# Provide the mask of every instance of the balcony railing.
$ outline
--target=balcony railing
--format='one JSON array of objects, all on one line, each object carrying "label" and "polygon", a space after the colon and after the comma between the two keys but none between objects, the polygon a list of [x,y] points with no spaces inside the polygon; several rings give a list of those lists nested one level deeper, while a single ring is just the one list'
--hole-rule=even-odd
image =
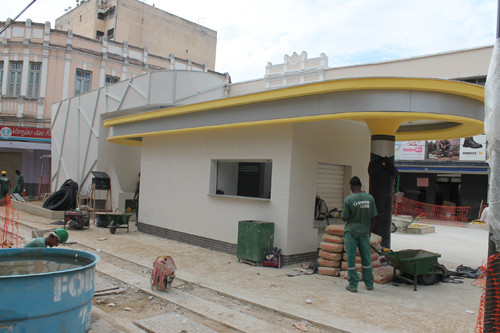
[{"label": "balcony railing", "polygon": [[20,98],[2,97],[0,101],[0,117],[6,117],[29,118],[37,118],[39,106],[41,101],[43,104],[43,100],[35,99],[25,99],[21,97]]}]

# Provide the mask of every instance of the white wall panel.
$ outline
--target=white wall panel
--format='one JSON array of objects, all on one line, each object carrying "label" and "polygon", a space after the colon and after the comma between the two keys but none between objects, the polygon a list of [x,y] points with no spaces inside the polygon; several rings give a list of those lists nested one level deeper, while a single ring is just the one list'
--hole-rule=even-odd
[{"label": "white wall panel", "polygon": [[[318,163],[325,163],[352,166],[352,171],[362,179],[368,179],[367,168],[370,156],[370,131],[364,123],[352,121],[341,120],[339,121],[309,122],[294,125],[292,163],[290,183],[290,193],[287,243],[293,247],[293,253],[304,253],[314,251],[319,247],[318,233],[322,233],[324,229],[314,229],[314,209],[316,192],[317,170]],[[345,195],[350,194],[346,191]]]},{"label": "white wall panel", "polygon": [[[287,232],[288,193],[289,189],[291,141],[291,125],[280,126],[252,127],[246,128],[199,132],[145,138],[142,149],[141,182],[141,198],[149,198],[140,202],[140,222],[236,244],[237,242],[238,220],[254,220],[275,222],[275,245],[285,247],[285,236]],[[271,159],[273,164],[271,200],[240,198],[225,196],[209,196],[210,168],[212,159]]]}]

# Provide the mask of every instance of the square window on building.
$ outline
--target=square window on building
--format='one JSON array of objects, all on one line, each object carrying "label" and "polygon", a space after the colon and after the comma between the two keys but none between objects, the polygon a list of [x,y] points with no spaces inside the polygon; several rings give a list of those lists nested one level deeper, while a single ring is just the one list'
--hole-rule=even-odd
[{"label": "square window on building", "polygon": [[38,63],[30,62],[30,67],[28,79],[28,84],[27,97],[30,98],[38,98],[39,96],[40,86],[41,64],[42,63]]},{"label": "square window on building", "polygon": [[97,30],[96,33],[96,39],[101,40],[102,40],[103,36],[104,36],[104,32],[100,31]]},{"label": "square window on building", "polygon": [[91,87],[92,72],[91,71],[87,71],[80,69],[76,69],[75,84],[74,91],[74,95],[77,95],[90,91]]},{"label": "square window on building", "polygon": [[23,63],[21,62],[10,62],[9,65],[10,69],[9,70],[9,75],[8,96],[11,97],[17,97],[20,95],[21,87],[22,75],[22,71]]},{"label": "square window on building", "polygon": [[231,160],[233,161],[223,160],[213,160],[211,172],[212,176],[210,194],[263,198],[269,199],[271,196],[272,161],[267,160],[257,161]]},{"label": "square window on building", "polygon": [[105,85],[108,86],[112,84],[116,83],[120,81],[119,77],[116,76],[106,75],[105,80]]},{"label": "square window on building", "polygon": [[114,38],[114,28],[107,30],[107,36],[109,40],[110,38],[110,40]]}]

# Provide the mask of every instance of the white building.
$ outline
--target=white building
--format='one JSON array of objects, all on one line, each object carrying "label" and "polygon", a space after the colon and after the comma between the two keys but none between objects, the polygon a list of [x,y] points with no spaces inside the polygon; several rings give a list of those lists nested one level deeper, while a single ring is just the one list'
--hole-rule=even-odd
[{"label": "white building", "polygon": [[[132,197],[139,170],[141,174],[141,191],[138,230],[235,254],[237,246],[238,220],[274,221],[274,244],[282,249],[285,264],[314,259],[324,226],[313,220],[315,194],[323,195],[331,208],[339,207],[349,191],[346,180],[356,174],[367,188],[369,182],[367,169],[371,154],[394,156],[394,140],[457,138],[481,134],[483,130],[484,108],[484,90],[482,86],[448,79],[454,77],[471,78],[485,74],[492,48],[488,47],[391,62],[346,68],[327,69],[327,58],[307,59],[307,54],[287,56],[283,65],[268,65],[266,78],[230,85],[228,77],[212,73],[173,71],[152,73],[53,104],[53,139],[65,148],[54,151],[52,175],[55,188],[70,177],[89,186],[90,180],[83,177],[89,169],[107,172],[111,176],[113,208],[125,209],[125,199]],[[80,119],[93,119],[85,122],[71,118],[80,109]],[[68,132],[80,134],[68,141]]]}]

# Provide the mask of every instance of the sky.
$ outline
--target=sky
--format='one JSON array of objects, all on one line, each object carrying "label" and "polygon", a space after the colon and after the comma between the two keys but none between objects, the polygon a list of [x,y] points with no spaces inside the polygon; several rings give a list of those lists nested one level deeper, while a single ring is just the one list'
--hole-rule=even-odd
[{"label": "sky", "polygon": [[[497,0],[259,0],[197,0],[183,1],[161,0],[147,0],[143,2],[183,18],[217,31],[216,71],[230,74],[233,83],[264,77],[267,63],[278,64],[283,63],[284,56],[305,51],[309,58],[318,58],[322,52],[327,55],[329,68],[377,62],[490,45],[495,42],[497,19]],[[24,21],[29,18],[34,22],[51,22],[51,28],[55,27],[55,19],[64,14],[64,10],[76,5],[75,0],[37,0],[17,20]],[[0,0],[0,21],[15,17],[33,0]]]}]

